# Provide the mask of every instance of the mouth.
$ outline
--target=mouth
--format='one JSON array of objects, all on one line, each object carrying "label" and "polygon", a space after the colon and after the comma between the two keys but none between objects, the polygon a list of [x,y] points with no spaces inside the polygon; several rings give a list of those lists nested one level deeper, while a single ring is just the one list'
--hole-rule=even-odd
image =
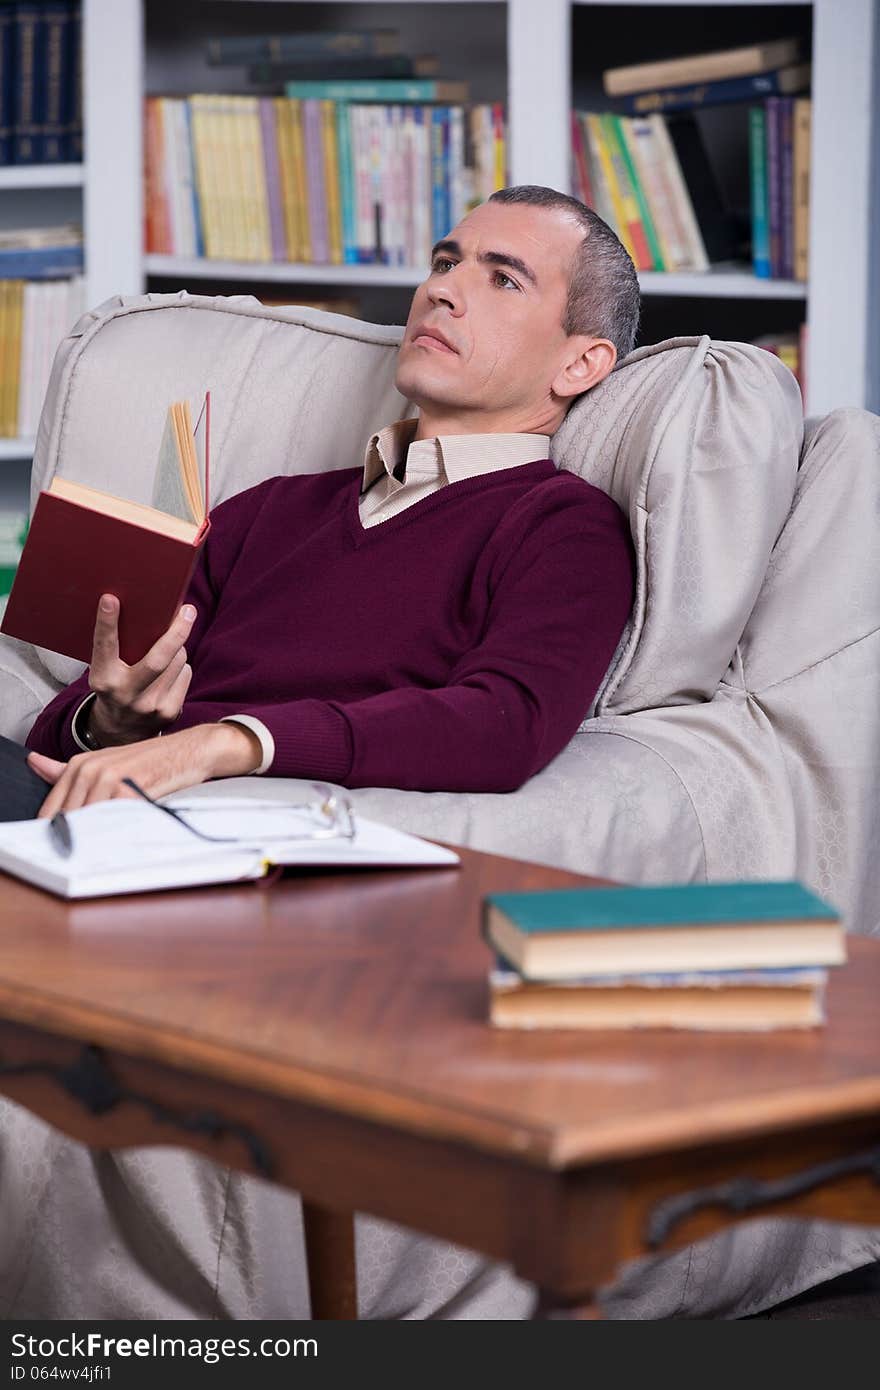
[{"label": "mouth", "polygon": [[412,337],[411,344],[431,350],[457,355],[457,350],[438,332],[432,329],[423,327]]}]

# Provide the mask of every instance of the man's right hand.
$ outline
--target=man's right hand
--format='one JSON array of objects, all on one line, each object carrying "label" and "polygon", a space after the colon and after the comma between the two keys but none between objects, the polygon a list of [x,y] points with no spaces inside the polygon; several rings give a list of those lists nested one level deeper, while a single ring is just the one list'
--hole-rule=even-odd
[{"label": "man's right hand", "polygon": [[120,659],[118,639],[119,601],[115,596],[105,594],[99,599],[89,677],[90,688],[96,696],[89,713],[88,728],[101,745],[125,744],[153,737],[179,716],[192,675],[185,647],[196,613],[192,605],[184,605],[168,629],[137,664],[129,666]]}]

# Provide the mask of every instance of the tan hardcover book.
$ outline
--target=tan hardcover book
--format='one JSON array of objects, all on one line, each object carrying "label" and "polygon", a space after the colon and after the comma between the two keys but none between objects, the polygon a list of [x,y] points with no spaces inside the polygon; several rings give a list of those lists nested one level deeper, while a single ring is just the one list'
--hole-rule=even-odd
[{"label": "tan hardcover book", "polygon": [[0,280],[0,436],[5,437],[9,436],[6,405],[7,395],[7,382],[9,355],[8,332],[8,318],[7,307],[9,299],[8,289],[10,281]]},{"label": "tan hardcover book", "polygon": [[236,97],[235,128],[239,200],[242,228],[241,259],[253,262],[267,262],[272,260],[268,204],[258,98],[249,96]]},{"label": "tan hardcover book", "polygon": [[206,258],[217,258],[219,254],[219,232],[217,214],[217,202],[213,145],[214,134],[211,119],[213,96],[206,94],[194,94],[189,97],[196,185],[200,209],[205,254]]},{"label": "tan hardcover book", "polygon": [[809,265],[809,223],[811,144],[811,112],[812,104],[810,98],[797,98],[794,107],[793,161],[794,195],[794,279],[804,282],[808,281]]},{"label": "tan hardcover book", "polygon": [[819,969],[724,972],[687,975],[627,977],[609,980],[549,984],[524,981],[515,972],[497,968],[489,977],[490,1021],[495,1027],[525,1029],[611,1029],[664,1028],[706,1031],[767,1031],[776,1029],[818,1027],[824,1022],[824,993],[827,971]]},{"label": "tan hardcover book", "polygon": [[661,173],[681,234],[684,258],[676,269],[688,271],[703,272],[709,269],[709,260],[678,157],[663,116],[658,113],[648,118],[651,123]]},{"label": "tan hardcover book", "polygon": [[331,263],[340,265],[343,260],[342,212],[341,202],[340,171],[336,122],[336,104],[333,100],[321,99],[321,125],[330,255]]},{"label": "tan hardcover book", "polygon": [[785,39],[770,42],[609,69],[603,73],[603,86],[608,95],[618,96],[661,88],[754,75],[796,63],[800,55],[800,42],[796,39]]},{"label": "tan hardcover book", "polygon": [[295,208],[295,192],[293,144],[288,98],[274,97],[272,101],[276,130],[280,192],[285,232],[286,258],[290,263],[299,260],[298,231],[298,221]]},{"label": "tan hardcover book", "polygon": [[289,117],[291,125],[291,137],[293,156],[294,188],[295,199],[294,204],[298,228],[299,259],[305,263],[310,263],[312,259],[311,235],[309,217],[308,185],[302,112],[302,102],[298,99],[291,99]]}]

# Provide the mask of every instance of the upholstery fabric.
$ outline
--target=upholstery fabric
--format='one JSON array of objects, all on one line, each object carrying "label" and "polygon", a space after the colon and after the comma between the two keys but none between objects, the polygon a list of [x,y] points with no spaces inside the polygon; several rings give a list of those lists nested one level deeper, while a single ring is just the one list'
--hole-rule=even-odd
[{"label": "upholstery fabric", "polygon": [[[772,356],[745,345],[681,337],[639,350],[573,409],[553,442],[554,459],[610,493],[628,513],[638,551],[638,593],[633,617],[593,708],[567,749],[515,795],[429,794],[370,787],[353,794],[364,813],[436,838],[634,882],[797,876],[841,907],[851,930],[880,933],[877,773],[880,762],[880,577],[875,560],[880,491],[880,420],[850,409],[804,425],[793,380]],[[354,465],[370,432],[409,410],[392,385],[398,330],[307,311],[264,308],[246,296],[214,299],[183,293],[112,301],[83,318],[56,358],[38,438],[34,489],[56,472],[146,501],[162,422],[155,403],[215,391],[214,501],[274,473]],[[5,1103],[0,1136],[0,1213],[13,1255],[0,1271],[0,1296],[6,1316],[299,1317],[304,1305],[297,1197],[171,1150],[95,1157]],[[757,1311],[880,1255],[880,1230],[762,1220],[679,1253],[631,1264],[604,1296],[611,1317],[733,1317]],[[363,1313],[379,1317],[524,1317],[533,1303],[530,1288],[481,1257],[362,1218],[357,1227]],[[21,739],[41,706],[80,666],[0,638],[1,732]],[[287,798],[293,784],[243,778],[227,790]]]}]

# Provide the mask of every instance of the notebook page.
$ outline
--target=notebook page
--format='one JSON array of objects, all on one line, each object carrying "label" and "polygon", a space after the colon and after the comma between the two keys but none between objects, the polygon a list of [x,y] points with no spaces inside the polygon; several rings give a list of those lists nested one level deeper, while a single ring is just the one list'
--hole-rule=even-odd
[{"label": "notebook page", "polygon": [[177,434],[172,413],[169,408],[157,461],[152,498],[152,504],[156,509],[189,522],[200,523],[202,517],[194,516],[184,487],[178,450]]}]

